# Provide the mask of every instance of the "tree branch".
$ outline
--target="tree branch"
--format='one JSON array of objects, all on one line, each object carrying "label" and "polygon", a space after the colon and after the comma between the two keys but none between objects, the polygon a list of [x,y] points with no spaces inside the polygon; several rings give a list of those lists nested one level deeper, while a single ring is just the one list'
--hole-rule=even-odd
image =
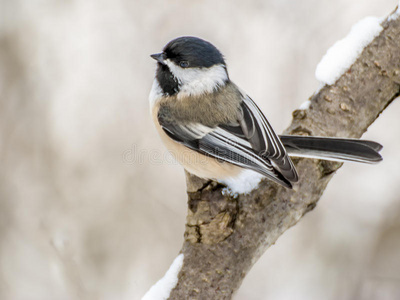
[{"label": "tree branch", "polygon": [[[178,283],[171,293],[169,299],[230,299],[251,267],[265,251],[269,247],[289,228],[297,223],[303,215],[314,208],[336,170],[341,167],[341,163],[323,161],[308,159],[294,159],[300,179],[292,191],[267,180],[262,181],[257,189],[248,195],[240,195],[235,198],[222,194],[223,186],[211,181],[207,182],[187,173],[188,212],[184,244],[181,251],[184,255],[184,264],[178,276]],[[359,138],[382,112],[400,93],[400,18],[392,20],[389,18],[382,23],[384,30],[367,46],[354,64],[334,85],[324,87],[310,99],[312,105],[306,110],[297,110],[293,112],[293,122],[284,133],[296,135],[335,136]]]}]

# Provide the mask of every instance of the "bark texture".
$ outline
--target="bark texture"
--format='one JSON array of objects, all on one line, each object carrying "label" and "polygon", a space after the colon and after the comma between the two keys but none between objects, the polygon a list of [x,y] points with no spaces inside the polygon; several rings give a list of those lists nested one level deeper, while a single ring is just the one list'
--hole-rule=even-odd
[{"label": "bark texture", "polygon": [[[341,163],[323,161],[308,159],[294,159],[300,180],[291,191],[268,180],[261,181],[259,188],[248,195],[240,195],[235,198],[222,193],[223,187],[217,183],[200,179],[187,173],[188,212],[184,244],[181,251],[184,255],[184,264],[178,276],[178,283],[171,293],[169,299],[230,299],[251,267],[265,251],[269,247],[289,228],[297,223],[303,215],[315,207],[329,181]],[[285,133],[296,135],[331,136],[359,138],[382,112],[400,94],[400,19],[388,19],[382,23],[384,30],[364,50],[358,59],[351,67],[334,85],[326,86],[310,98],[311,106],[306,110],[297,110],[293,112],[293,121]]]}]

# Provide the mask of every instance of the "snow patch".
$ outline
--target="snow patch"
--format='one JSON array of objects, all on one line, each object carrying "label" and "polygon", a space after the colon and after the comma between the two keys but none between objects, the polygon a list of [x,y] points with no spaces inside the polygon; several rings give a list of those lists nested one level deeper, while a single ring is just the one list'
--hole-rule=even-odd
[{"label": "snow patch", "polygon": [[330,85],[334,84],[341,75],[349,69],[363,50],[383,29],[380,23],[383,19],[375,17],[368,17],[361,20],[352,27],[348,35],[343,39],[336,42],[326,53],[316,68],[315,77],[321,82]]},{"label": "snow patch", "polygon": [[183,265],[184,255],[180,253],[175,259],[163,278],[162,278],[150,288],[150,289],[142,298],[142,300],[163,300],[168,299],[171,291],[176,285],[178,281],[178,275]]},{"label": "snow patch", "polygon": [[235,197],[239,194],[247,194],[256,188],[257,188],[260,182],[264,177],[264,176],[254,171],[248,170],[244,170],[237,176],[228,178],[223,180],[219,180],[220,183],[227,185],[227,188],[223,190],[223,192]]},{"label": "snow patch", "polygon": [[300,105],[299,110],[306,110],[310,107],[311,103],[311,102],[312,101],[308,100],[304,102]]}]

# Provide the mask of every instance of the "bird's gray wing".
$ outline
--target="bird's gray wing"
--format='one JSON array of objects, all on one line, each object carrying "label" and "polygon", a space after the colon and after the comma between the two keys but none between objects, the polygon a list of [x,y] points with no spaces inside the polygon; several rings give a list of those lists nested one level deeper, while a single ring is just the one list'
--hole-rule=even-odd
[{"label": "bird's gray wing", "polygon": [[238,118],[238,124],[221,125],[222,128],[233,134],[238,138],[248,141],[256,154],[266,159],[270,160],[272,165],[290,182],[298,182],[298,176],[295,168],[285,149],[285,148],[280,139],[271,126],[261,111],[251,98],[243,94],[241,106],[242,113]]},{"label": "bird's gray wing", "polygon": [[158,117],[158,121],[165,133],[172,139],[199,153],[248,169],[255,171],[287,187],[291,187],[291,183],[281,173],[268,158],[267,156],[261,156],[255,152],[249,139],[240,132],[231,131],[228,127],[219,126],[213,127],[209,127],[199,123],[189,123],[183,124],[168,116],[168,112],[159,110]]}]

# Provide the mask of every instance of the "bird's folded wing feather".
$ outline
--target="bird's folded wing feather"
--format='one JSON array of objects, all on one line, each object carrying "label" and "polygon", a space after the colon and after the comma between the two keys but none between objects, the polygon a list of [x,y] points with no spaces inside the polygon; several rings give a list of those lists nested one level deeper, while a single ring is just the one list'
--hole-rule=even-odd
[{"label": "bird's folded wing feather", "polygon": [[235,126],[229,125],[220,125],[226,130],[248,141],[255,153],[270,160],[275,168],[290,182],[298,182],[298,176],[296,170],[283,145],[279,138],[261,111],[251,98],[247,96],[243,96],[243,100],[241,106],[242,114],[239,118],[239,124]]},{"label": "bird's folded wing feather", "polygon": [[[258,172],[287,187],[291,187],[291,182],[282,173],[281,168],[275,167],[278,165],[275,161],[291,162],[287,157],[286,153],[283,147],[277,139],[275,133],[265,141],[260,139],[268,136],[266,130],[274,131],[269,127],[261,129],[249,108],[243,103],[243,119],[239,118],[237,126],[233,125],[212,127],[206,126],[200,123],[182,123],[174,121],[175,119],[168,116],[166,112],[159,111],[158,118],[159,123],[167,135],[174,140],[184,145],[189,148],[198,152],[232,164]],[[267,153],[274,153],[273,164],[267,155]],[[265,145],[270,145],[274,149],[269,151],[265,149]]]}]

